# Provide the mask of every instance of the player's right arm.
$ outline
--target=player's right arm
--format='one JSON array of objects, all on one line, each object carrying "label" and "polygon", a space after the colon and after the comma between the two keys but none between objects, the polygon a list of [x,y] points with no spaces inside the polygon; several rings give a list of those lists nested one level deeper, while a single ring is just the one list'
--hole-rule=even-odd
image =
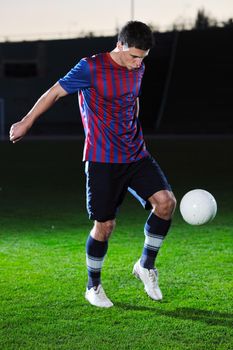
[{"label": "player's right arm", "polygon": [[53,106],[58,99],[68,94],[61,86],[61,85],[57,82],[47,91],[40,97],[33,107],[24,118],[20,121],[12,125],[10,129],[10,140],[14,143],[18,141],[25,136],[28,131],[32,126],[37,119],[45,112]]}]

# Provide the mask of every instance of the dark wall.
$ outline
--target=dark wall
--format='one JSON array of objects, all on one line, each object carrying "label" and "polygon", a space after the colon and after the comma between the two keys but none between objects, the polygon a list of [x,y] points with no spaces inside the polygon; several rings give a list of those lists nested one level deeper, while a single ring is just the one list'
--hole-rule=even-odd
[{"label": "dark wall", "polygon": [[[233,105],[233,29],[219,28],[202,31],[192,31],[161,33],[155,33],[156,44],[145,61],[146,69],[142,87],[142,95],[140,101],[140,117],[145,133],[233,133]],[[65,74],[84,56],[89,56],[98,52],[110,51],[115,47],[116,37],[109,37],[105,38],[92,38],[14,43],[0,43],[0,96],[5,102],[6,130],[14,122],[26,114],[41,94]],[[83,133],[80,119],[76,95],[72,95],[61,100],[48,112],[43,116],[33,129],[33,133],[61,133],[70,134]]]},{"label": "dark wall", "polygon": [[174,67],[172,74],[162,121],[160,125],[160,132],[179,132],[184,133],[188,132],[199,133],[226,133],[233,132],[233,29],[210,29],[205,31],[181,32],[178,36],[176,53],[174,61]]},{"label": "dark wall", "polygon": [[[0,98],[4,98],[5,104],[6,129],[14,122],[26,114],[39,97],[52,85],[61,77],[67,73],[82,57],[91,55],[101,51],[111,50],[115,46],[116,38],[102,38],[42,41],[36,42],[4,43],[0,44]],[[73,95],[61,100],[37,122],[32,131],[34,133],[54,133],[67,132],[65,133],[77,132],[82,133],[82,129],[77,100],[77,95]],[[9,76],[9,72],[6,72],[6,66],[13,63],[26,64],[36,64],[37,74],[25,76],[28,72],[21,76]]]}]

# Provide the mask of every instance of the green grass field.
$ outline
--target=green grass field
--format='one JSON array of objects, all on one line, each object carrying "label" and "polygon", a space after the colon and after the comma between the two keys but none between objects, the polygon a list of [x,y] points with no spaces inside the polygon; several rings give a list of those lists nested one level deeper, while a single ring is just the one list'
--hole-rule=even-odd
[{"label": "green grass field", "polygon": [[39,141],[35,142],[24,141],[14,145],[7,143],[0,143],[1,170],[0,175],[0,291],[1,295],[0,310],[1,327],[0,350],[53,349],[95,349],[100,350],[105,349],[212,350],[233,349],[233,267],[232,250],[233,246],[232,161],[233,140],[229,139],[148,140],[148,147],[157,158],[168,177],[179,202],[184,193],[193,188],[204,188],[214,195],[218,204],[218,213],[214,221],[207,225],[196,227],[184,223],[177,209],[171,230],[158,256],[157,264],[160,274],[160,285],[164,295],[163,302],[154,302],[144,293],[142,284],[132,276],[132,266],[141,254],[144,239],[143,226],[148,215],[130,195],[126,199],[118,216],[116,229],[111,239],[102,275],[103,285],[114,306],[110,309],[98,309],[88,304],[84,298],[86,279],[85,256],[85,241],[91,226],[85,210],[85,179],[81,159],[82,141]]}]

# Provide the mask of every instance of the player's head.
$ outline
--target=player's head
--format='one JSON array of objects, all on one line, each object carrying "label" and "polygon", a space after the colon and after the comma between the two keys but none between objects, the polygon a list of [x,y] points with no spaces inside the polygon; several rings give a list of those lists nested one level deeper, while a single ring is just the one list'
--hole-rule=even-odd
[{"label": "player's head", "polygon": [[153,38],[153,34],[150,28],[146,24],[139,21],[130,21],[125,24],[125,25],[121,30],[118,35],[118,42],[119,42],[123,45],[130,47],[134,47],[138,49],[146,51],[152,48],[154,39]]},{"label": "player's head", "polygon": [[122,28],[118,36],[117,50],[120,54],[119,58],[120,64],[124,66],[130,70],[140,68],[141,64],[143,60],[148,54],[150,49],[153,45],[153,34],[150,28],[145,24],[141,22],[137,21],[130,21]]}]

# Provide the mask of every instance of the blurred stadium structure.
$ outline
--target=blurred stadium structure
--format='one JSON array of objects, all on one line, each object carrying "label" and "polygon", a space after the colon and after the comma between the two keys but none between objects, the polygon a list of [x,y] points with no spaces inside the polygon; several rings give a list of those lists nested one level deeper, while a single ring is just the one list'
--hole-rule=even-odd
[{"label": "blurred stadium structure", "polygon": [[[155,33],[155,40],[156,44],[145,61],[146,69],[142,89],[142,96],[140,100],[140,117],[145,134],[156,135],[199,134],[210,134],[233,135],[233,27],[225,28],[208,28],[204,30],[176,31],[161,33]],[[110,51],[114,48],[116,41],[116,36],[109,37],[94,37],[74,39],[25,42],[8,42],[0,43],[0,114],[1,136],[8,134],[10,125],[25,115],[41,94],[65,74],[83,57],[106,51]],[[31,132],[31,136],[65,136],[84,135],[79,114],[77,96],[73,95],[61,100],[36,123]]]}]

